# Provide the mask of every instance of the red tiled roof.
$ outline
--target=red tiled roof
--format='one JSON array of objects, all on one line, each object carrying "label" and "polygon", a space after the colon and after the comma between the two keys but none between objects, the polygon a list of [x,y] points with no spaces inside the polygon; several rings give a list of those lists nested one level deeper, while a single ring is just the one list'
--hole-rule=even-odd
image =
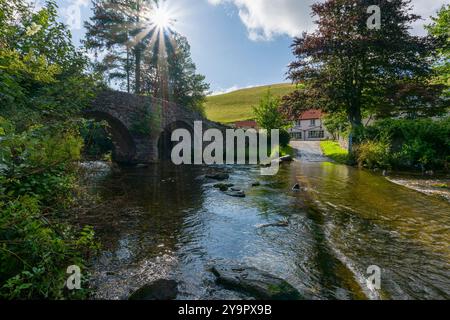
[{"label": "red tiled roof", "polygon": [[323,115],[323,113],[319,110],[312,109],[305,112],[300,116],[300,120],[306,120],[321,119]]}]

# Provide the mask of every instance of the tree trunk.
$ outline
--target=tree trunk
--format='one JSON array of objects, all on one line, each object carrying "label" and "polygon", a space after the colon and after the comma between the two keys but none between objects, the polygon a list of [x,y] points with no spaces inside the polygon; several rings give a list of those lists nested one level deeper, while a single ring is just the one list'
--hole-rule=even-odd
[{"label": "tree trunk", "polygon": [[126,66],[127,84],[127,92],[130,93],[130,60],[130,51],[128,46],[127,45],[126,60]]},{"label": "tree trunk", "polygon": [[140,94],[141,92],[141,55],[140,44],[138,44],[135,48],[135,92],[136,94]]},{"label": "tree trunk", "polygon": [[[137,43],[134,49],[135,49],[135,91],[136,95],[141,93],[141,44]],[[140,18],[139,19],[140,9],[140,0],[138,0],[136,4],[136,7],[138,14],[136,17],[136,21],[138,26],[139,26]]]},{"label": "tree trunk", "polygon": [[353,140],[358,128],[362,127],[362,120],[361,107],[358,101],[352,101],[351,105],[348,111],[348,115],[349,121],[351,125],[351,131],[349,136],[348,149],[349,154],[353,154],[353,145],[354,141]]}]

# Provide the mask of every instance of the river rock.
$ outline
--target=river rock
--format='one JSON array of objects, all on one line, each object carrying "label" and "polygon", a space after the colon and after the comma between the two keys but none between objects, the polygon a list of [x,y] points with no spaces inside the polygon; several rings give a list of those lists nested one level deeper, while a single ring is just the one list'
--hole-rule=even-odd
[{"label": "river rock", "polygon": [[229,191],[224,193],[227,194],[229,196],[243,198],[247,197],[246,196],[245,192],[241,191]]},{"label": "river rock", "polygon": [[289,222],[285,220],[281,220],[274,223],[264,224],[256,226],[259,228],[274,227],[287,227],[289,226]]},{"label": "river rock", "polygon": [[238,291],[252,296],[258,299],[267,300],[297,300],[301,298],[299,292],[291,285],[284,280],[274,276],[266,272],[257,269],[253,267],[238,265],[216,265],[211,270],[216,277],[216,282],[226,288],[230,290]]},{"label": "river rock", "polygon": [[131,300],[173,300],[177,298],[178,292],[178,288],[177,290],[178,285],[176,281],[170,280],[161,279],[153,282],[144,286],[131,294],[128,299]]},{"label": "river rock", "polygon": [[257,187],[261,185],[262,184],[258,181],[252,183],[252,187]]},{"label": "river rock", "polygon": [[293,161],[293,157],[290,155],[285,155],[287,156],[280,157],[280,162],[291,162]]},{"label": "river rock", "polygon": [[219,184],[215,184],[214,187],[215,188],[225,192],[225,191],[229,191],[227,190],[235,185],[231,184],[217,183]]},{"label": "river rock", "polygon": [[225,173],[217,173],[213,174],[209,174],[205,177],[211,179],[221,181],[229,179],[229,174]]}]

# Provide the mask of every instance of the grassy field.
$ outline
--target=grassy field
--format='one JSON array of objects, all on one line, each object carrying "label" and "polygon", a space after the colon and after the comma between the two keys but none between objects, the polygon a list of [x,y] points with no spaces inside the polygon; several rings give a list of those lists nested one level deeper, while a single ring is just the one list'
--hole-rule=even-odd
[{"label": "grassy field", "polygon": [[332,141],[322,141],[320,144],[324,155],[330,158],[338,163],[345,164],[348,162],[348,151],[344,149],[340,146],[338,142]]},{"label": "grassy field", "polygon": [[289,84],[276,84],[272,85],[239,90],[230,93],[208,97],[205,106],[206,115],[210,120],[223,123],[230,123],[245,120],[250,120],[254,118],[253,111],[253,107],[258,104],[262,96],[266,93],[269,88],[274,95],[281,97],[291,92],[295,89],[295,85]]}]

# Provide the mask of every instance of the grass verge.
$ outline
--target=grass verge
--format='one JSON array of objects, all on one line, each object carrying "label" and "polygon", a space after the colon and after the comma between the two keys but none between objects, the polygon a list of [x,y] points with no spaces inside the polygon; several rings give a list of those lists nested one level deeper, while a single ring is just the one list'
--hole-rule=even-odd
[{"label": "grass verge", "polygon": [[325,156],[326,156],[338,163],[343,164],[347,164],[349,160],[349,156],[348,151],[344,149],[340,146],[338,142],[332,141],[322,141],[320,144],[323,152]]}]

